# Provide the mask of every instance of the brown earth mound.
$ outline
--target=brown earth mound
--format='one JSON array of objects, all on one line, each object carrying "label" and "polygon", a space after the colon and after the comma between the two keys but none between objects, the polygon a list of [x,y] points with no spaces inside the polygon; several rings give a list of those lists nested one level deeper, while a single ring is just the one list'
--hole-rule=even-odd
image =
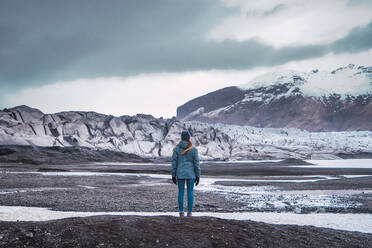
[{"label": "brown earth mound", "polygon": [[372,241],[372,234],[341,231],[323,228],[305,227],[290,225],[272,225],[258,222],[227,220],[204,217],[185,218],[165,217],[111,216],[97,216],[84,218],[73,218],[44,222],[0,222],[0,247],[188,247],[285,247],[371,247]]}]

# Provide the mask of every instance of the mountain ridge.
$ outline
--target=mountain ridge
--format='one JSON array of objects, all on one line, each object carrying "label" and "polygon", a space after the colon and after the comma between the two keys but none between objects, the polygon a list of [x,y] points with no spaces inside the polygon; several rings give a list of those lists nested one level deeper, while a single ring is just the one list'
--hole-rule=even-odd
[{"label": "mountain ridge", "polygon": [[177,118],[186,121],[194,120],[209,123],[220,123],[242,125],[248,125],[256,127],[297,128],[309,131],[347,131],[372,130],[372,67],[349,65],[330,72],[314,70],[309,73],[302,73],[291,71],[268,73],[253,79],[250,83],[221,89],[193,99],[177,108]]}]

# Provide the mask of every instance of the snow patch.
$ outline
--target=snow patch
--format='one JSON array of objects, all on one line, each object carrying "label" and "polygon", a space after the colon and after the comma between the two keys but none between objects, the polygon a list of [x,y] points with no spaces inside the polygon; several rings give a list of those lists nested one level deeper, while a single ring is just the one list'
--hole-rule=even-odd
[{"label": "snow patch", "polygon": [[[331,72],[314,70],[308,73],[307,72],[289,71],[270,72],[260,76],[245,84],[240,85],[239,87],[244,90],[270,86],[275,85],[289,83],[293,84],[292,88],[287,93],[291,92],[294,88],[298,87],[304,96],[317,97],[327,96],[331,94],[339,94],[344,98],[348,96],[356,96],[366,94],[372,94],[372,67],[355,66],[351,64],[345,67],[338,68],[338,69]],[[251,100],[255,100],[257,98],[252,98]],[[257,99],[261,99],[258,96]]]},{"label": "snow patch", "polygon": [[371,169],[372,167],[372,159],[348,159],[346,160],[307,160],[307,162],[314,164],[312,165],[305,165],[295,166],[293,167],[308,168],[360,168]]},{"label": "snow patch", "polygon": [[204,107],[201,107],[197,109],[190,113],[182,119],[185,120],[186,120],[191,118],[195,116],[202,115],[200,114],[204,113]]},{"label": "snow patch", "polygon": [[[322,227],[350,231],[357,231],[365,233],[372,233],[372,214],[345,214],[323,213],[302,214],[290,213],[260,212],[221,213],[207,212],[196,212],[192,215],[196,217],[203,216],[215,217],[224,219],[245,220],[260,221],[272,224],[290,224],[303,226],[310,225],[318,227]],[[178,212],[83,212],[61,211],[54,211],[49,209],[33,207],[9,206],[0,206],[0,221],[46,221],[74,217],[83,217],[103,215],[108,215],[127,216],[131,215],[140,216],[178,216]]]}]

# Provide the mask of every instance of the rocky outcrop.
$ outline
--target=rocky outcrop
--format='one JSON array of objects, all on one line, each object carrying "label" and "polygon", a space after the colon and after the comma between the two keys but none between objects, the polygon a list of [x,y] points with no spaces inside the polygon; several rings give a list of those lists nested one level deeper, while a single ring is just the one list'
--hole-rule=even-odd
[{"label": "rocky outcrop", "polygon": [[128,153],[150,158],[166,158],[171,156],[173,149],[180,139],[180,132],[185,129],[190,131],[194,145],[199,148],[200,158],[209,160],[252,159],[297,158],[304,159],[319,156],[333,157],[338,154],[349,154],[372,153],[372,132],[365,131],[361,132],[330,132],[312,133],[295,129],[254,128],[256,127],[219,124],[210,124],[198,122],[183,122],[176,119],[155,118],[150,115],[138,114],[134,116],[122,116],[118,117],[91,112],[74,111],[51,114],[45,114],[38,110],[24,105],[0,111],[0,145],[52,146],[67,147],[85,147],[101,150],[109,150]]},{"label": "rocky outcrop", "polygon": [[[316,70],[309,73],[293,72],[282,72],[265,75],[255,79],[247,86],[225,88],[194,99],[177,108],[177,118],[184,121],[194,120],[210,123],[219,123],[254,126],[259,127],[288,128],[297,128],[313,132],[322,131],[337,131],[372,130],[372,67],[366,67],[350,65],[331,72],[320,72]],[[329,90],[324,85],[328,85]]]}]

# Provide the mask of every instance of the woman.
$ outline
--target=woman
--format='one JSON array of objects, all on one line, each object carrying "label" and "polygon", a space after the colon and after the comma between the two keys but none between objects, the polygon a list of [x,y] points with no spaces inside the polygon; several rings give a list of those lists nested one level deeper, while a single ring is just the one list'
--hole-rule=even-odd
[{"label": "woman", "polygon": [[182,131],[181,136],[181,142],[174,148],[172,158],[172,179],[174,184],[178,184],[178,195],[179,213],[180,217],[184,216],[184,193],[185,183],[187,186],[187,197],[188,203],[187,216],[190,217],[192,216],[193,202],[194,198],[193,193],[194,182],[196,186],[199,184],[200,174],[201,172],[199,160],[198,151],[192,144],[190,140],[190,133],[187,131]]}]

